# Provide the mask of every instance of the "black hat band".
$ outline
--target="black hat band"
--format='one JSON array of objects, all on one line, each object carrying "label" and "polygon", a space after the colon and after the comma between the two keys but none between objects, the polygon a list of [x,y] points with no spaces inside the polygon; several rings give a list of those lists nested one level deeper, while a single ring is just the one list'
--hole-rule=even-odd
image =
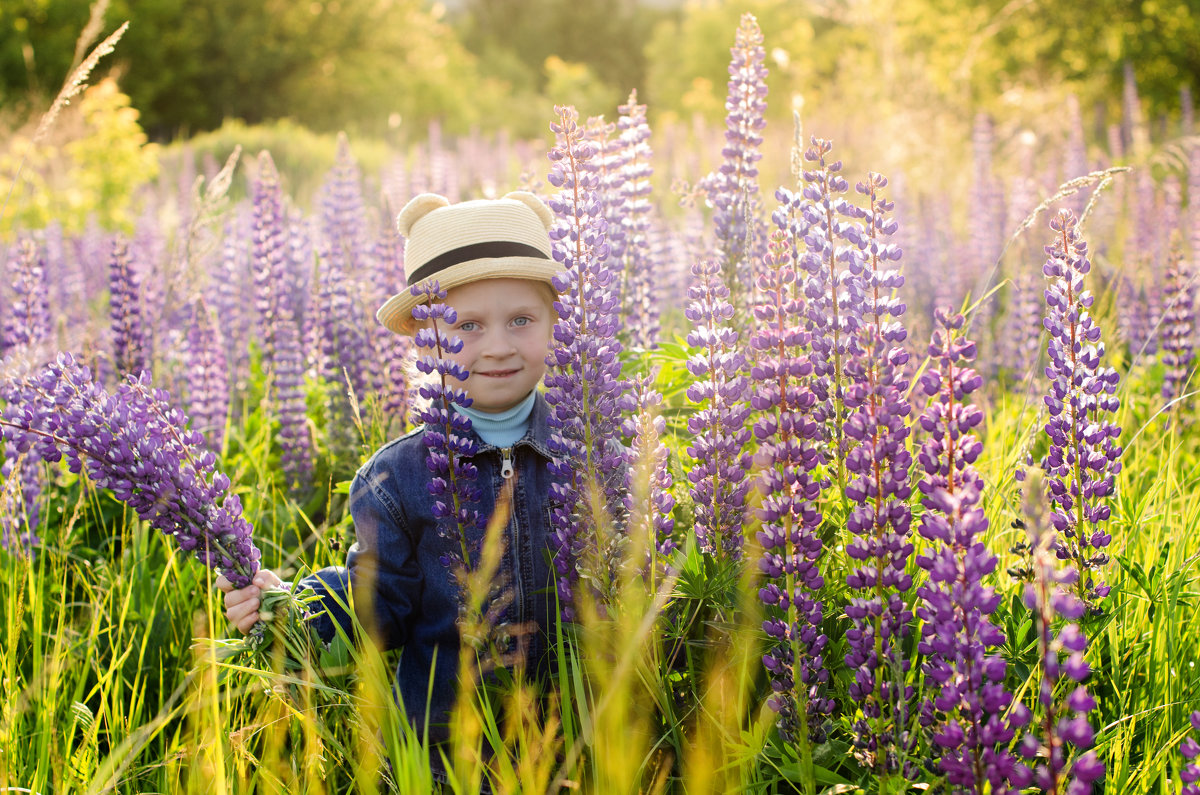
[{"label": "black hat band", "polygon": [[474,260],[520,256],[544,259],[551,259],[546,253],[532,245],[508,241],[491,241],[468,245],[446,251],[421,265],[409,275],[407,281],[410,286],[430,277],[454,265]]}]

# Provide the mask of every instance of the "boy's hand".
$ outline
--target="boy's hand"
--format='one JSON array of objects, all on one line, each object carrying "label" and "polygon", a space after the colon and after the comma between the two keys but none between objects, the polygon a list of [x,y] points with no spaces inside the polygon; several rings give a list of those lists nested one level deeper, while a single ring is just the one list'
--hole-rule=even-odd
[{"label": "boy's hand", "polygon": [[235,590],[229,580],[221,574],[216,581],[216,586],[225,593],[226,618],[232,623],[245,635],[259,619],[260,595],[263,590],[283,586],[282,580],[271,570],[262,569],[255,574],[251,585],[244,588]]}]

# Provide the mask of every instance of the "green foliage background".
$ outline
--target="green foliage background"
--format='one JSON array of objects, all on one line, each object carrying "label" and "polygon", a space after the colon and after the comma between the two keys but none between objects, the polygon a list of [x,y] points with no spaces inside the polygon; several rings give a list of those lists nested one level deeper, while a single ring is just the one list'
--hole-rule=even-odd
[{"label": "green foliage background", "polygon": [[[427,122],[438,119],[452,133],[477,125],[529,135],[543,135],[545,100],[577,104],[583,114],[615,113],[615,104],[637,87],[652,116],[721,118],[728,49],[741,12],[755,13],[767,38],[771,78],[772,114],[786,120],[795,104],[817,113],[841,104],[878,115],[893,107],[911,107],[931,113],[1018,105],[1043,92],[1076,92],[1086,108],[1118,103],[1125,64],[1132,65],[1151,118],[1178,113],[1180,87],[1195,85],[1200,69],[1200,14],[1189,0],[1027,0],[860,0],[850,3],[767,0],[638,3],[627,0],[461,0],[450,7],[413,0],[154,0],[111,0],[105,19],[105,34],[128,18],[132,25],[111,64],[155,141],[215,129],[228,117],[255,123],[286,117],[320,131],[347,129],[353,133],[422,135]],[[0,108],[21,111],[48,101],[73,64],[77,36],[89,19],[84,0],[9,0],[0,6]]]}]

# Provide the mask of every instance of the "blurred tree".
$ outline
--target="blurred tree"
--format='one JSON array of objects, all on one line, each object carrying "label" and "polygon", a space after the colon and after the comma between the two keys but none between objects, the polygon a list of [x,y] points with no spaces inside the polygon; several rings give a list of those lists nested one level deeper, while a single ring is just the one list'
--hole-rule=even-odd
[{"label": "blurred tree", "polygon": [[[397,117],[423,129],[423,122],[438,117],[449,130],[463,130],[496,110],[495,103],[511,91],[503,82],[480,76],[476,57],[461,47],[453,31],[421,0],[255,0],[112,0],[107,15],[110,29],[120,20],[131,19],[131,28],[112,59],[122,71],[121,83],[143,114],[144,127],[156,138],[216,128],[228,116],[252,123],[289,116],[318,129],[347,128],[378,133]],[[16,34],[0,36],[0,90],[6,98],[34,90],[47,97],[58,89],[71,63],[76,37],[88,19],[88,7],[78,0],[7,0],[0,8],[0,30]]]},{"label": "blurred tree", "polygon": [[[465,45],[491,63],[490,54],[500,52],[511,53],[520,67],[506,76],[522,79],[538,91],[544,91],[552,79],[562,77],[546,70],[547,59],[555,55],[562,62],[583,64],[620,99],[644,84],[646,68],[645,46],[654,23],[671,11],[631,0],[467,0],[454,20]],[[571,97],[550,97],[554,102],[575,104]],[[510,69],[516,66],[509,57]],[[614,106],[608,114],[615,117]]]}]

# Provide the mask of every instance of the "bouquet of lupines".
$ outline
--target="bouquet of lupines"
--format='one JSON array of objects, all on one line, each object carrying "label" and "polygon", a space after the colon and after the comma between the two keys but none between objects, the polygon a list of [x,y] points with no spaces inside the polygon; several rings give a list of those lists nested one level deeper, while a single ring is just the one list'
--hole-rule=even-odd
[{"label": "bouquet of lupines", "polygon": [[[169,403],[168,393],[151,387],[148,375],[128,376],[111,395],[94,382],[92,373],[68,353],[60,353],[55,361],[29,377],[6,381],[0,388],[4,405],[0,426],[5,440],[20,454],[30,454],[51,463],[65,459],[71,473],[85,473],[90,482],[133,508],[138,517],[174,540],[181,552],[190,553],[239,588],[249,585],[259,567],[260,553],[253,542],[251,525],[243,518],[240,498],[230,491],[230,479],[215,469],[215,457],[198,431],[187,429],[187,418]],[[303,659],[311,642],[304,620],[303,599],[281,589],[264,593],[261,613],[276,616],[271,622],[259,622],[243,642],[231,645],[258,651],[267,645],[269,624],[288,644],[291,659]]]}]

